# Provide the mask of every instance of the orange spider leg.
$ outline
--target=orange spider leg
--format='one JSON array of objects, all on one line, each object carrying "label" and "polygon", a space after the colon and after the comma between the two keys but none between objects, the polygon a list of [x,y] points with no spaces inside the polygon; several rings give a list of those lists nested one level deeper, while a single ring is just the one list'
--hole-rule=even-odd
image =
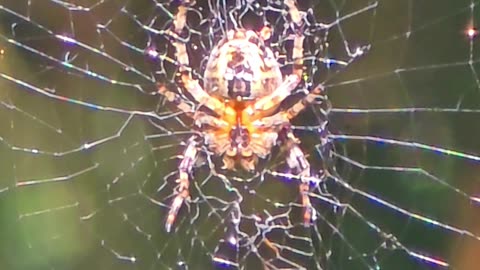
[{"label": "orange spider leg", "polygon": [[281,111],[271,116],[264,117],[256,120],[252,121],[252,125],[256,128],[266,129],[276,127],[275,131],[280,131],[281,127],[287,126],[291,123],[289,121],[295,117],[309,105],[315,101],[317,97],[321,97],[323,89],[321,86],[317,86],[308,94],[285,111]]},{"label": "orange spider leg", "polygon": [[267,111],[275,107],[280,104],[283,100],[291,94],[291,93],[297,86],[300,81],[300,77],[295,74],[293,74],[286,77],[286,78],[280,85],[277,89],[270,94],[261,98],[253,104],[247,107],[244,111],[249,115],[255,115],[255,114],[259,115],[263,112]]},{"label": "orange spider leg", "polygon": [[216,98],[211,96],[202,88],[197,80],[193,79],[189,70],[189,56],[185,44],[181,41],[179,37],[186,25],[186,21],[187,7],[193,2],[189,1],[183,1],[178,10],[173,22],[173,30],[168,33],[174,38],[173,45],[176,50],[176,58],[179,64],[179,69],[182,74],[181,77],[182,82],[185,88],[199,104],[203,105],[214,111],[220,116],[225,115],[228,117],[235,117],[235,112],[232,108],[228,107],[221,101]]},{"label": "orange spider leg", "polygon": [[232,122],[234,122],[236,118],[236,111],[232,108],[227,106],[221,101],[211,96],[206,92],[202,88],[199,84],[197,80],[192,79],[189,74],[183,74],[181,77],[184,85],[187,90],[198,103],[207,107],[218,114],[220,116],[230,120]]},{"label": "orange spider leg", "polygon": [[193,106],[187,103],[181,96],[176,93],[169,90],[162,84],[158,84],[158,92],[164,96],[167,100],[173,104],[182,111],[186,113],[187,115],[191,115],[195,111],[194,110]]},{"label": "orange spider leg", "polygon": [[260,118],[267,111],[276,107],[297,87],[301,80],[303,72],[303,44],[304,40],[303,31],[303,24],[302,20],[304,15],[299,11],[294,0],[287,0],[285,2],[289,9],[289,13],[294,25],[295,33],[294,42],[292,51],[293,67],[292,74],[286,77],[282,83],[275,91],[259,100],[245,110],[246,113],[251,116],[255,114]]}]

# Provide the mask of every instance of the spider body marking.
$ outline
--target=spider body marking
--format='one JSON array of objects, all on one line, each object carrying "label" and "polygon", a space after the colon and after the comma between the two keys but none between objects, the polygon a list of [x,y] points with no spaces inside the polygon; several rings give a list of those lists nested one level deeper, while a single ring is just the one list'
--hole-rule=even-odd
[{"label": "spider body marking", "polygon": [[270,94],[282,83],[282,73],[271,49],[265,46],[263,38],[251,30],[240,29],[236,30],[230,30],[227,34],[227,38],[224,39],[213,49],[207,65],[204,77],[204,87],[209,94],[223,98],[240,101],[253,100]]},{"label": "spider body marking", "polygon": [[[321,93],[321,88],[317,87],[302,99],[285,110],[278,110],[280,103],[292,93],[300,83],[303,72],[303,14],[297,8],[294,0],[285,0],[295,32],[292,51],[292,73],[284,77],[272,50],[265,45],[265,40],[269,38],[268,31],[263,30],[258,33],[252,30],[238,29],[228,31],[226,36],[213,48],[206,66],[203,88],[192,76],[189,70],[189,59],[185,44],[177,38],[186,26],[186,12],[191,2],[187,0],[182,2],[175,17],[170,35],[175,39],[173,43],[175,49],[183,86],[197,104],[207,110],[197,110],[183,100],[181,96],[159,84],[158,91],[181,110],[192,117],[197,130],[201,133],[204,144],[218,157],[222,157],[224,170],[234,170],[238,164],[247,171],[254,171],[259,159],[267,157],[274,146],[280,146],[287,152],[286,163],[290,172],[298,176],[299,181],[298,188],[304,210],[304,225],[309,226],[311,221],[315,219],[315,213],[309,198],[310,186],[309,179],[311,175],[309,163],[299,146],[300,141],[296,138],[290,129],[290,120],[297,115]],[[167,231],[170,231],[182,204],[189,199],[189,186],[194,166],[199,150],[196,134],[187,142],[178,171],[177,185],[165,225]],[[286,136],[279,136],[279,132],[284,132]]]}]

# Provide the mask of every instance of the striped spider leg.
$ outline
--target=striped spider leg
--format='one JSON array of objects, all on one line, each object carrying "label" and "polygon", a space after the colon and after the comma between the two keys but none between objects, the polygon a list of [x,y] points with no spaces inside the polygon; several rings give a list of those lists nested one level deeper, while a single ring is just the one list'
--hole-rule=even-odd
[{"label": "striped spider leg", "polygon": [[271,116],[260,119],[252,123],[255,125],[266,130],[270,130],[274,129],[279,133],[282,129],[286,131],[286,136],[280,139],[280,143],[287,152],[286,162],[289,168],[289,172],[295,175],[300,179],[299,190],[301,198],[303,210],[303,219],[304,225],[308,227],[316,218],[316,214],[314,209],[311,204],[309,195],[310,189],[311,170],[310,165],[305,155],[299,146],[300,140],[294,136],[293,132],[290,129],[290,120],[297,116],[301,112],[310,104],[314,102],[316,98],[322,95],[322,86],[317,86],[308,94],[285,111],[281,111]]}]

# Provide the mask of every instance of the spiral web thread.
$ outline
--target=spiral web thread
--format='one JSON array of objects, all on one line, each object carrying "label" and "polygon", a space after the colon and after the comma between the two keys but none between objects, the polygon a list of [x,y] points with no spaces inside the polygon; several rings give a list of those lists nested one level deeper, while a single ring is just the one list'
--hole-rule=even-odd
[{"label": "spiral web thread", "polygon": [[[478,40],[474,31],[479,1],[458,1],[454,3],[417,3],[413,1],[299,1],[299,9],[306,12],[305,70],[304,87],[297,89],[292,102],[317,85],[324,86],[325,94],[293,121],[293,128],[312,167],[310,198],[317,214],[314,224],[307,229],[303,224],[298,189],[299,178],[287,172],[283,154],[277,151],[253,174],[222,171],[218,158],[202,147],[191,185],[191,199],[180,211],[172,233],[165,232],[164,223],[173,195],[177,166],[187,139],[198,132],[191,130],[191,119],[156,93],[156,83],[162,83],[188,99],[176,78],[177,67],[168,31],[178,3],[152,0],[132,1],[30,1],[0,2],[0,110],[1,172],[0,193],[4,264],[10,269],[62,269],[74,267],[97,269],[422,269],[433,267],[473,270],[472,254],[480,248],[478,222],[480,149],[476,140],[480,131],[476,125],[479,115]],[[199,1],[189,9],[187,45],[194,75],[201,80],[210,49],[224,36],[227,30],[241,27],[259,29],[267,23],[273,31],[270,45],[277,54],[285,75],[289,70],[292,33],[286,8],[282,1]]]}]

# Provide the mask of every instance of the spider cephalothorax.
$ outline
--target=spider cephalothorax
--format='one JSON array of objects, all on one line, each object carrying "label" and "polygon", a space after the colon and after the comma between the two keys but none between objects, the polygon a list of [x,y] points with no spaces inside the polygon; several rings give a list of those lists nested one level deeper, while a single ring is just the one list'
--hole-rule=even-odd
[{"label": "spider cephalothorax", "polygon": [[[285,110],[279,110],[280,103],[292,93],[301,81],[303,70],[303,15],[297,8],[294,0],[284,1],[288,9],[294,31],[294,37],[292,53],[293,65],[291,74],[283,76],[271,48],[266,47],[265,42],[269,37],[269,32],[264,29],[258,33],[252,30],[238,29],[228,31],[227,35],[213,48],[206,66],[203,88],[192,76],[189,70],[189,59],[185,45],[178,37],[185,28],[187,7],[190,1],[184,1],[176,14],[170,35],[175,39],[174,43],[183,87],[199,106],[195,108],[182,100],[181,96],[168,90],[163,86],[159,86],[159,92],[178,107],[192,117],[203,142],[215,155],[223,159],[224,169],[234,170],[237,164],[247,171],[254,171],[259,158],[266,158],[274,146],[281,145],[287,153],[286,162],[290,171],[300,176],[299,189],[304,210],[304,224],[309,225],[314,214],[308,194],[310,189],[308,179],[310,175],[310,166],[299,146],[299,142],[290,129],[290,120],[300,112],[317,97],[321,89],[316,88],[304,98]],[[188,142],[179,167],[178,185],[175,191],[175,197],[170,208],[165,228],[169,231],[183,202],[189,197],[189,189],[190,179],[199,148],[197,136],[193,136]],[[198,110],[201,106],[206,110]],[[285,136],[278,136],[280,132]]]}]

